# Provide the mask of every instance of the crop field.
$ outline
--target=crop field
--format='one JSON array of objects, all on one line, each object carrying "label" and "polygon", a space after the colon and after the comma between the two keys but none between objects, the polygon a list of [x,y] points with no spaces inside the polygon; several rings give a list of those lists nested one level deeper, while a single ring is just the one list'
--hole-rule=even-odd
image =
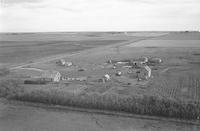
[{"label": "crop field", "polygon": [[163,75],[165,76],[160,76],[154,79],[152,83],[150,85],[150,92],[154,93],[154,94],[165,98],[176,99],[174,100],[194,101],[199,102],[200,100],[200,77],[199,79],[200,72],[198,71],[194,71],[188,71],[178,72],[173,74]]}]

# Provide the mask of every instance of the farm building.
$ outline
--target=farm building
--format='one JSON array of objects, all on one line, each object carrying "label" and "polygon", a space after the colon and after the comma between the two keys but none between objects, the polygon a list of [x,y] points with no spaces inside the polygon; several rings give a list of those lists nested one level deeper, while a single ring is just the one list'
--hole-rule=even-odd
[{"label": "farm building", "polygon": [[105,74],[102,79],[103,83],[105,83],[105,82],[110,80],[111,79],[110,75],[106,74]]},{"label": "farm building", "polygon": [[133,61],[133,63],[132,61],[130,65],[135,68],[140,68],[144,66],[143,62],[139,61]]},{"label": "farm building", "polygon": [[64,59],[61,59],[57,61],[56,64],[60,66],[65,66],[66,63]]},{"label": "farm building", "polygon": [[51,82],[51,80],[48,80],[44,78],[30,78],[25,80],[24,79],[24,84],[48,84],[46,83]]},{"label": "farm building", "polygon": [[68,66],[68,67],[73,65],[73,63],[71,62],[66,62],[65,65]]},{"label": "farm building", "polygon": [[143,63],[147,63],[148,62],[148,58],[146,57],[142,57],[138,59],[140,60],[138,61],[141,61]]},{"label": "farm building", "polygon": [[141,67],[141,68],[138,74],[138,78],[141,79],[146,79],[146,80],[151,77],[151,68],[148,66],[145,66]]},{"label": "farm building", "polygon": [[55,82],[59,82],[61,77],[61,74],[57,71],[45,71],[43,72],[41,77],[47,79],[51,79],[51,81]]},{"label": "farm building", "polygon": [[72,62],[68,62],[63,59],[58,60],[56,63],[56,64],[60,66],[67,66],[68,67],[73,65],[73,63]]},{"label": "farm building", "polygon": [[162,59],[160,58],[152,58],[148,61],[151,63],[158,63],[156,64],[162,63]]}]

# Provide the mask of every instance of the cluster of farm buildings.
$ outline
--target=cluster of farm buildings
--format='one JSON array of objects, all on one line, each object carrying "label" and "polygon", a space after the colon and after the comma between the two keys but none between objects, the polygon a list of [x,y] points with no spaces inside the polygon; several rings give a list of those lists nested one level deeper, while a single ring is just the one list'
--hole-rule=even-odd
[{"label": "cluster of farm buildings", "polygon": [[[143,81],[148,80],[150,79],[152,75],[152,71],[149,65],[162,63],[162,62],[161,58],[152,58],[142,57],[138,59],[134,59],[116,60],[108,60],[106,63],[107,65],[111,65],[111,69],[114,70],[115,74],[114,73],[115,77],[119,77],[124,75],[131,72],[126,72],[125,73],[125,68],[127,68],[131,71],[132,75],[134,73],[136,77],[134,78],[138,81]],[[39,82],[35,82],[36,83],[43,84],[47,82],[47,81],[50,82],[69,81],[85,81],[87,80],[87,76],[78,78],[72,78],[64,76],[63,77],[59,71],[52,71],[46,70],[45,72],[44,70],[41,76],[37,77],[37,81],[39,80]],[[66,68],[70,67],[74,65],[72,62],[68,62],[63,59],[61,59],[54,63],[58,66]],[[102,82],[104,83],[112,79],[113,74],[105,73],[101,78]],[[34,84],[33,79],[31,80],[27,80],[26,79],[25,84]],[[77,71],[85,71],[84,69],[80,69]]]}]

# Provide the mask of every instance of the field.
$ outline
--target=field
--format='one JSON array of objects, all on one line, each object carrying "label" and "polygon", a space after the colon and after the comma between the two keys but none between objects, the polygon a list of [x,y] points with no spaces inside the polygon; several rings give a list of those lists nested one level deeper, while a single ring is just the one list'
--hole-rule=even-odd
[{"label": "field", "polygon": [[40,58],[55,56],[56,55],[70,53],[87,49],[103,46],[110,44],[114,44],[124,42],[130,40],[136,41],[147,37],[135,36],[127,36],[123,34],[116,34],[112,35],[111,33],[23,33],[20,34],[16,33],[11,33],[9,34],[0,34],[0,66],[5,66],[18,65],[16,64],[31,62]]},{"label": "field", "polygon": [[[41,53],[36,52],[26,58],[21,59],[20,55],[15,55],[20,59],[17,62],[11,57],[6,58],[6,52],[0,58],[0,62],[12,65],[18,64],[7,77],[11,78],[14,76],[24,78],[34,76],[40,70],[55,70],[60,72],[62,76],[69,79],[62,80],[58,83],[52,83],[45,85],[32,85],[20,84],[25,89],[22,95],[17,95],[15,99],[53,104],[68,105],[82,107],[96,108],[101,109],[123,111],[133,113],[152,115],[158,115],[172,117],[199,119],[200,87],[200,33],[196,32],[174,32],[156,33],[138,32],[136,33],[96,33],[60,34],[61,36],[55,36],[55,41],[50,37],[56,34],[48,34],[50,36],[43,35],[47,38],[28,38],[33,33],[23,37],[24,42],[30,39],[33,41],[26,45],[31,50],[37,48]],[[149,58],[154,57],[162,58],[163,63],[148,66],[152,69],[152,75],[150,79],[146,80],[138,81],[134,72],[137,69],[130,69],[123,66],[118,66],[113,70],[113,64],[106,63],[109,60],[119,60],[136,59],[144,56]],[[19,41],[15,35],[15,40],[9,44],[0,44],[7,49],[15,49],[22,46]],[[74,64],[69,67],[58,66],[55,62],[61,58]],[[102,76],[109,73],[111,80],[105,83],[101,81]],[[23,64],[27,59],[34,58],[32,63],[28,62]],[[116,76],[116,71],[121,71],[123,76]],[[80,52],[71,55],[70,51],[74,52],[75,50]],[[34,43],[37,39],[42,39],[38,44]],[[64,39],[71,42],[55,42],[56,41],[61,41]],[[19,54],[23,55],[23,51],[17,50]],[[87,79],[82,81],[75,79],[82,78]],[[86,49],[79,48],[80,45]],[[48,38],[50,42],[44,40]],[[59,58],[54,56],[59,54]],[[66,50],[67,54],[63,54]],[[35,58],[41,58],[39,60]],[[78,42],[79,46],[76,45]],[[44,47],[43,49],[39,46]],[[83,69],[83,71],[78,70]],[[190,110],[190,108],[195,108]]]}]

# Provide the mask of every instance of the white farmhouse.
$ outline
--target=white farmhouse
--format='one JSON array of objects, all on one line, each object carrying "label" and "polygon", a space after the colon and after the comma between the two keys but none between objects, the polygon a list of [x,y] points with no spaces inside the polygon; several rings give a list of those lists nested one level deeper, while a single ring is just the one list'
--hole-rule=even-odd
[{"label": "white farmhouse", "polygon": [[42,74],[42,78],[49,79],[53,82],[59,82],[61,78],[61,74],[57,71],[44,71]]}]

